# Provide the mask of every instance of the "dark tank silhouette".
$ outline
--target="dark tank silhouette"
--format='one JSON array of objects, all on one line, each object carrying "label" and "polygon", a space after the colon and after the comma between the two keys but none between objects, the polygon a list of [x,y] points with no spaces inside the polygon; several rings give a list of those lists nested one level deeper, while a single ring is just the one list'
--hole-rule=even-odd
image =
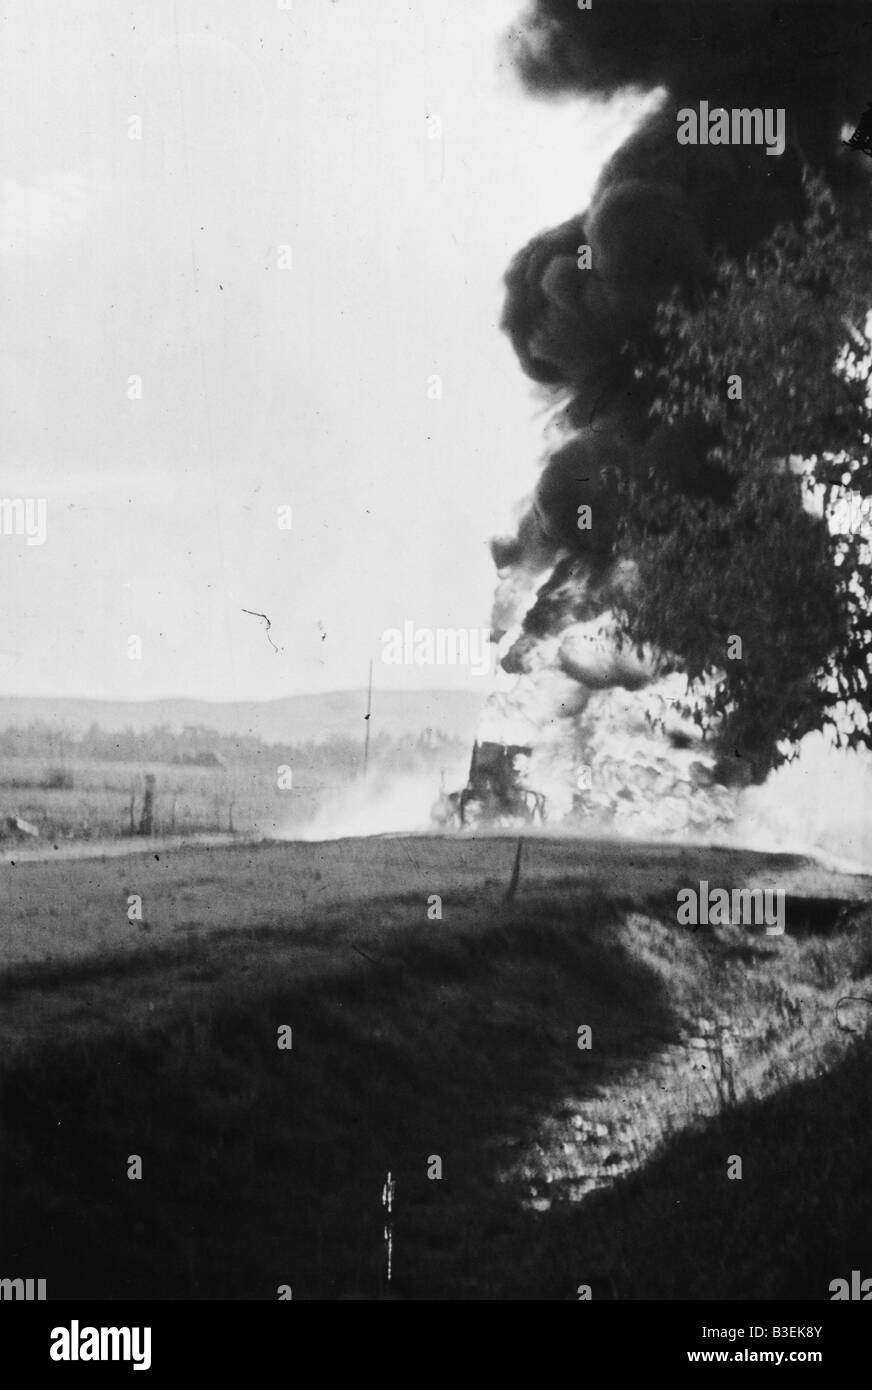
[{"label": "dark tank silhouette", "polygon": [[481,824],[494,826],[544,822],[546,799],[544,795],[525,786],[523,780],[523,764],[533,753],[529,746],[476,741],[473,747],[467,784],[462,790],[448,794],[442,789],[439,800],[433,810],[433,821],[446,828],[467,828]]}]

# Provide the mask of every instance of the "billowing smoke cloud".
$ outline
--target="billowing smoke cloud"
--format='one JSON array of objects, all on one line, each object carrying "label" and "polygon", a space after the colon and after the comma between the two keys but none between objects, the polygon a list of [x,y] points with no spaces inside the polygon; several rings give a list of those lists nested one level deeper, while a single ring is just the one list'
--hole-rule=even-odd
[{"label": "billowing smoke cloud", "polygon": [[[726,500],[736,481],[706,459],[712,439],[701,425],[668,426],[651,420],[648,378],[634,370],[641,359],[656,359],[655,310],[675,286],[692,302],[712,287],[714,261],[722,254],[741,257],[780,223],[805,216],[804,169],[821,171],[841,203],[869,204],[867,159],[842,145],[843,127],[853,129],[872,95],[872,9],[865,0],[597,0],[580,11],[575,0],[538,0],[508,39],[516,66],[531,92],[606,99],[629,89],[663,89],[663,101],[606,163],[586,211],[533,239],[515,258],[508,271],[504,325],[527,375],[555,392],[572,433],[551,453],[515,536],[494,542],[493,553],[501,578],[493,617],[495,631],[504,632],[522,617],[520,632],[502,661],[506,672],[532,672],[547,662],[593,689],[610,684],[632,690],[657,666],[648,653],[635,660],[615,654],[610,675],[584,658],[583,626],[603,622],[632,578],[632,565],[615,565],[616,503],[606,481],[614,464],[643,481],[652,477],[685,494]],[[784,108],[785,152],[773,158],[763,145],[679,145],[675,113],[684,106],[697,109],[701,100],[722,108]],[[596,524],[580,531],[576,511],[584,503],[591,505]],[[526,584],[539,593],[524,615],[517,604]],[[591,247],[591,269],[579,270],[578,247]]]}]

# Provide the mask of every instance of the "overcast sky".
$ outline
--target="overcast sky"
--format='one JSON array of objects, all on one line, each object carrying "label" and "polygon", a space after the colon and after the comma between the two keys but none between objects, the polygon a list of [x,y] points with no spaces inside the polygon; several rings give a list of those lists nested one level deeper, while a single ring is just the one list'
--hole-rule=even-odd
[{"label": "overcast sky", "polygon": [[[481,685],[470,672],[380,666],[381,633],[390,626],[487,627],[494,575],[486,544],[533,482],[542,438],[535,399],[498,327],[502,274],[511,255],[530,235],[582,208],[601,162],[627,132],[633,111],[541,102],[524,95],[502,63],[498,39],[519,8],[512,0],[295,0],[288,11],[271,0],[148,0],[63,4],[21,0],[4,4],[0,68],[1,497],[47,498],[47,543],[0,535],[0,692],[24,694],[254,698],[364,684],[371,654],[379,685]],[[244,607],[268,614],[278,653]],[[441,376],[443,399],[428,400],[428,377]],[[277,527],[280,505],[293,507],[292,530]],[[130,636],[142,637],[142,660],[128,659]],[[142,377],[142,399],[128,399],[132,376]],[[280,247],[291,248],[292,269],[279,268]]]}]

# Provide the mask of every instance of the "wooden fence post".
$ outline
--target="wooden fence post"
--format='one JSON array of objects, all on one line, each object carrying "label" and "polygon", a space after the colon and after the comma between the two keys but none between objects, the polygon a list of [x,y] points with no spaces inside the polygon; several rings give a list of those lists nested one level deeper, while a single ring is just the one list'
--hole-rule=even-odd
[{"label": "wooden fence post", "polygon": [[145,836],[152,836],[154,828],[154,795],[156,778],[154,774],[146,774],[143,807],[139,825],[139,834]]}]

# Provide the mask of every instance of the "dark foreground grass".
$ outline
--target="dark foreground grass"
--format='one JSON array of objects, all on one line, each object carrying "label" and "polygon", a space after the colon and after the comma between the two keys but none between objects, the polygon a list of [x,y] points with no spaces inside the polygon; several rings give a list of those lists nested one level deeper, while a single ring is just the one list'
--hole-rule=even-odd
[{"label": "dark foreground grass", "polygon": [[[452,924],[409,925],[413,905],[391,900],[355,933],[344,918],[317,931],[210,943],[195,960],[150,965],[175,1003],[159,1005],[155,1023],[142,1010],[130,962],[117,962],[116,990],[130,995],[129,1022],[53,1040],[6,1072],[2,1100],[4,1123],[4,1263],[43,1271],[55,1297],[271,1298],[287,1282],[297,1297],[377,1296],[385,1291],[382,1186],[389,1168],[397,1184],[394,1230],[394,1290],[399,1296],[500,1295],[508,1272],[490,1257],[493,1237],[517,1227],[517,1196],[493,1180],[509,1145],[531,1139],[541,1107],[596,1080],[600,1056],[612,1058],[645,1031],[669,1026],[661,981],[629,958],[608,928],[614,912],[588,898],[538,921],[535,907],[479,924],[474,902]],[[575,1032],[581,1023],[592,1025],[600,1051],[579,1052]],[[221,983],[198,987],[216,951],[224,951]],[[293,1027],[293,1051],[277,1049],[277,1028]],[[130,1154],[142,1156],[143,1180],[127,1180]],[[443,1180],[426,1178],[431,1154],[442,1160]]]},{"label": "dark foreground grass", "polygon": [[[872,1045],[862,1040],[823,1077],[788,1086],[766,1101],[746,1103],[671,1139],[657,1158],[610,1191],[595,1193],[578,1209],[554,1208],[543,1221],[536,1238],[539,1248],[574,1253],[581,1275],[599,1296],[626,1299],[828,1299],[831,1280],[872,1269],[872,1192],[869,1181],[872,1159]],[[727,1179],[728,1158],[741,1156],[742,1180]]]},{"label": "dark foreground grass", "polygon": [[[3,1268],[46,1277],[51,1298],[276,1298],[278,1285],[291,1284],[294,1298],[574,1298],[578,1283],[591,1283],[595,1298],[826,1297],[829,1279],[872,1265],[869,1179],[872,1142],[868,1047],[862,1043],[827,1075],[675,1135],[641,1172],[580,1204],[556,1201],[546,1214],[529,1210],[522,1178],[504,1177],[525,1147],[535,1143],[543,1115],[607,1089],[620,1093],[621,1071],[677,1036],[677,960],[660,962],[652,937],[636,950],[620,923],[624,913],[601,892],[563,891],[504,907],[474,893],[445,923],[422,922],[421,898],[385,900],[356,917],[340,909],[307,930],[231,934],[161,958],[90,963],[63,983],[80,994],[78,1014],[52,1014],[50,995],[61,983],[46,973],[43,1036],[4,1064],[0,1227]],[[396,1183],[392,1285],[386,1286],[381,1192],[389,1169]],[[699,936],[681,942],[681,967],[710,971],[712,939]],[[31,969],[16,984],[36,1006],[40,973]],[[582,1023],[593,1029],[594,1049],[580,1052],[575,1034]],[[725,1177],[730,1153],[743,1158],[742,1182]],[[280,1024],[293,1028],[292,1051],[275,1046]],[[128,1156],[142,1156],[142,1181],[127,1179]],[[427,1179],[431,1156],[442,1159],[442,1181]]]}]

